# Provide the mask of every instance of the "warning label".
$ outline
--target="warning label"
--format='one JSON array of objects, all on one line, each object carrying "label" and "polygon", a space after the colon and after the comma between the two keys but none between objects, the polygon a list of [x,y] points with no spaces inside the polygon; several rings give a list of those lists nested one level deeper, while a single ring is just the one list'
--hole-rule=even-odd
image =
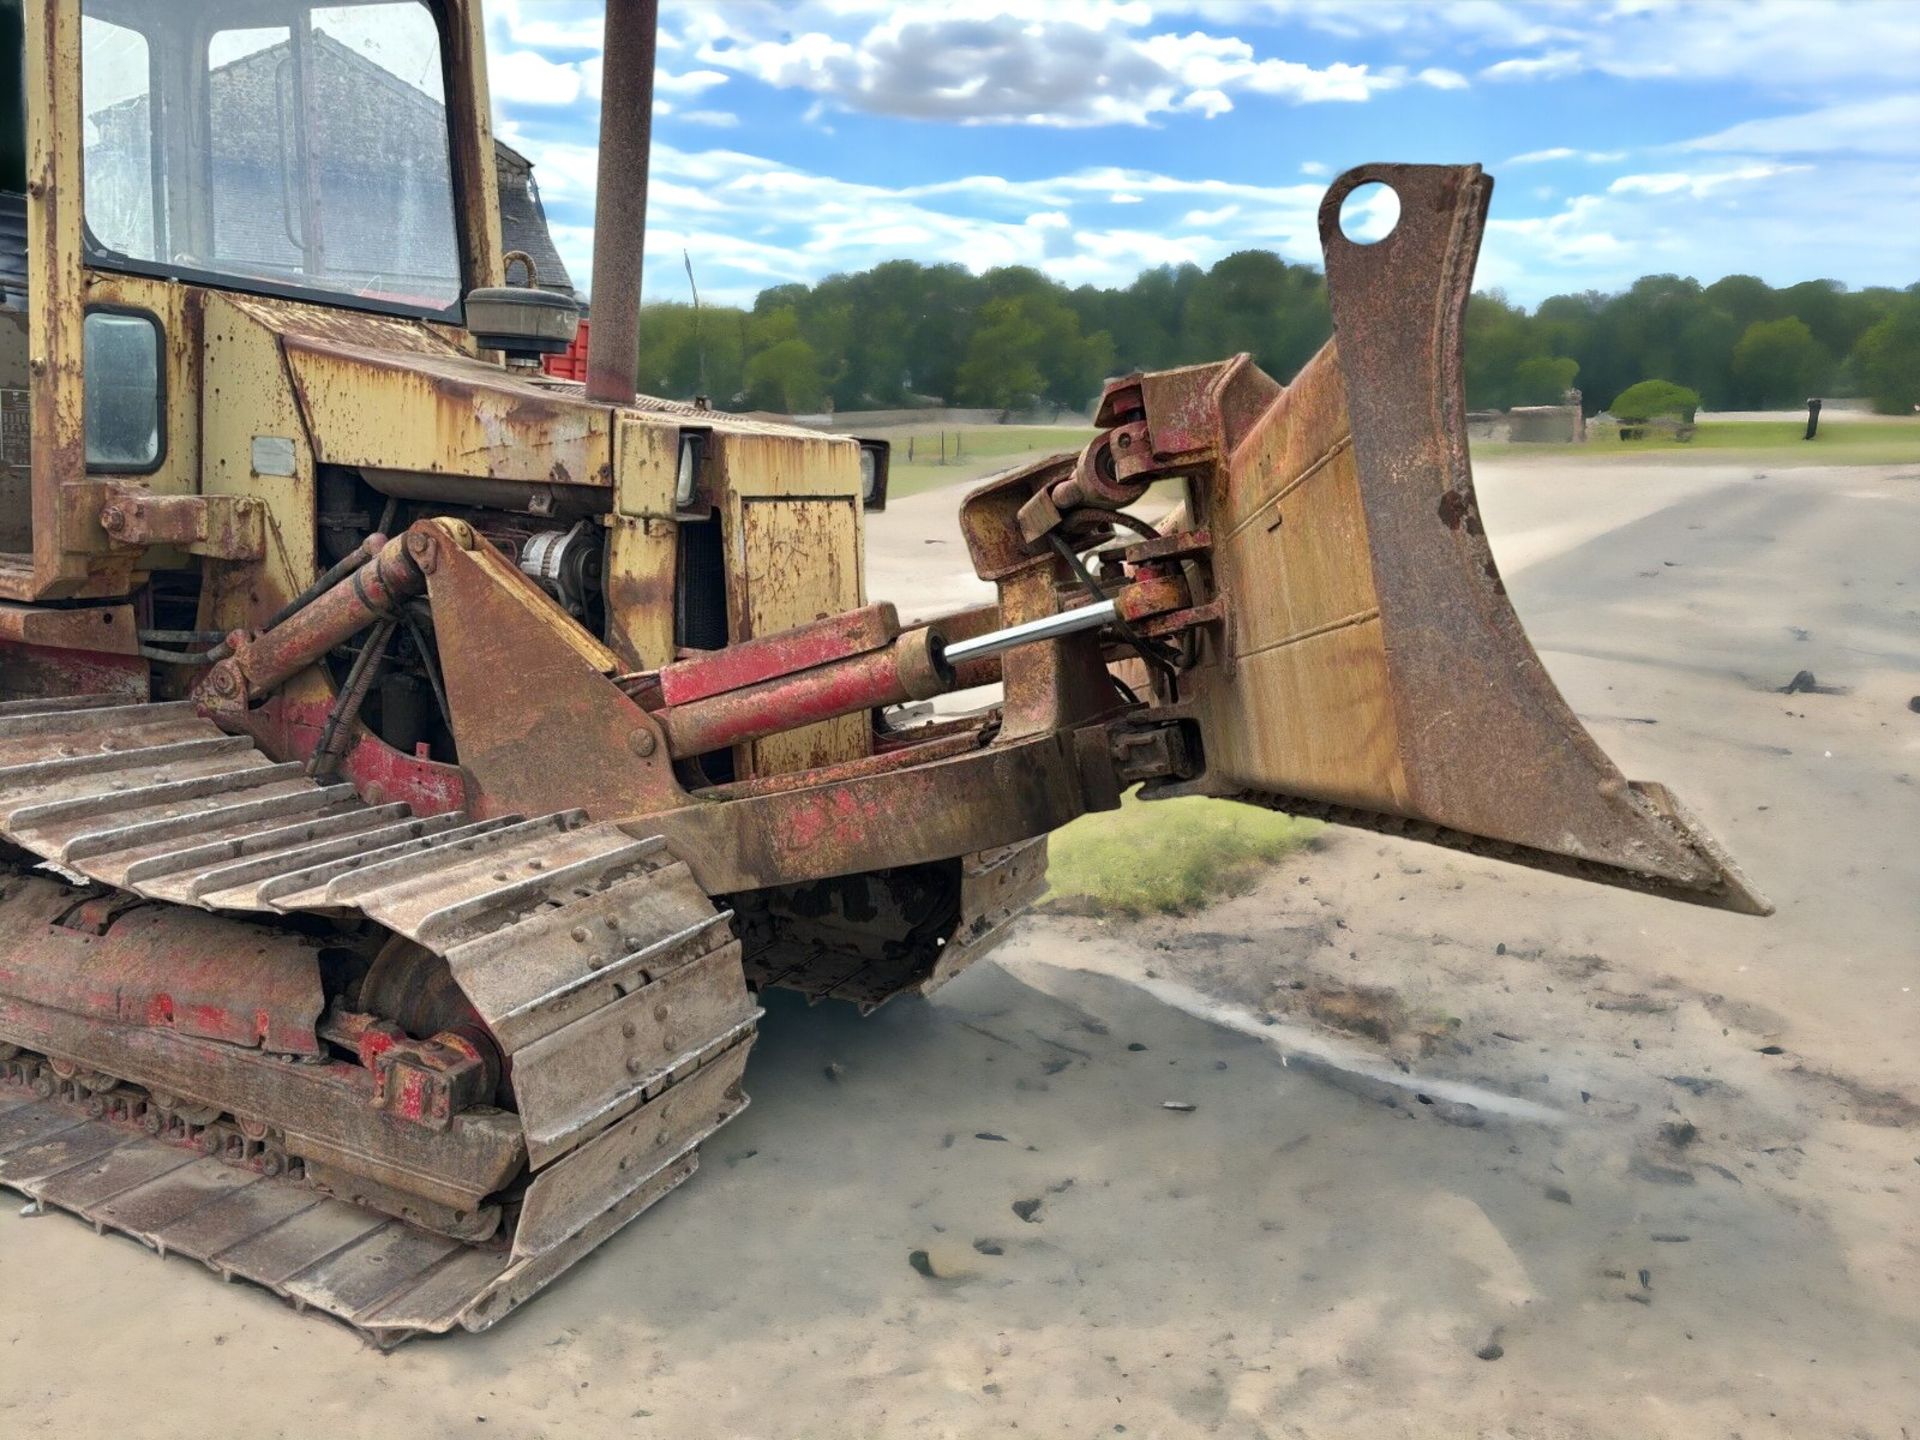
[{"label": "warning label", "polygon": [[31,414],[27,389],[0,389],[0,467],[23,471],[29,469],[31,456]]}]

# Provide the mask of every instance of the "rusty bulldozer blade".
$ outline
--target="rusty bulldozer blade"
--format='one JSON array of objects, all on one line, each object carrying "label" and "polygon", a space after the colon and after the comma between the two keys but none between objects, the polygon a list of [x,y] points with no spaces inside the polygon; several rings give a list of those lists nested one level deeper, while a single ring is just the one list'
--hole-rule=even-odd
[{"label": "rusty bulldozer blade", "polygon": [[[1194,678],[1192,700],[1205,740],[1208,773],[1195,789],[1280,809],[1423,838],[1585,878],[1755,915],[1771,909],[1664,786],[1626,780],[1580,723],[1545,671],[1508,600],[1478,513],[1468,457],[1463,404],[1462,323],[1493,182],[1476,166],[1369,165],[1348,172],[1330,188],[1318,216],[1336,336],[1281,390],[1242,361],[1209,368],[1205,396],[1146,386],[1150,421],[1212,430],[1225,462],[1191,492],[1194,522],[1211,530],[1215,585],[1228,599],[1226,627]],[[1368,181],[1391,186],[1401,202],[1395,229],[1372,245],[1348,240],[1338,225],[1342,200]]]}]

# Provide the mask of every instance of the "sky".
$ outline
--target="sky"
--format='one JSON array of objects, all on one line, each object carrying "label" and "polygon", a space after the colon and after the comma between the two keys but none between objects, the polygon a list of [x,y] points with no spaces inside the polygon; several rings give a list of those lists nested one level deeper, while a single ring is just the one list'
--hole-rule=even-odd
[{"label": "sky", "polygon": [[[1363,161],[1482,163],[1496,182],[1476,283],[1530,307],[1552,293],[1621,289],[1643,273],[1754,274],[1774,285],[1831,277],[1854,287],[1920,282],[1920,10],[1900,0],[1164,0],[662,0],[644,289],[648,300],[689,299],[681,251],[690,253],[703,300],[747,304],[763,287],[865,268],[886,259],[1036,267],[1068,285],[1123,286],[1151,265],[1211,262],[1248,247],[1318,265],[1315,213],[1330,178]],[[559,248],[582,290],[589,282],[601,62],[599,0],[485,0],[496,132],[531,158]],[[1383,232],[1389,206],[1356,216],[1360,234]]]}]

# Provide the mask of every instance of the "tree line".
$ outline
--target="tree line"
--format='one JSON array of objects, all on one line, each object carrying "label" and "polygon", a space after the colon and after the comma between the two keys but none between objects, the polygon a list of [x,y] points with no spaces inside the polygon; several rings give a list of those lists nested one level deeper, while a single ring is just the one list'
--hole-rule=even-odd
[{"label": "tree line", "polygon": [[[1279,379],[1292,375],[1332,333],[1324,277],[1319,270],[1253,249],[1229,255],[1206,269],[1191,264],[1146,269],[1126,288],[1067,287],[1028,267],[1003,267],[973,275],[962,266],[890,261],[862,272],[763,290],[750,309],[657,302],[643,307],[641,328],[642,388],[662,396],[708,395],[721,407],[798,413],[907,406],[935,401],[960,407],[1085,409],[1109,375],[1215,360],[1245,350]],[[1619,292],[1553,296],[1530,312],[1493,291],[1470,298],[1465,327],[1466,403],[1475,410],[1557,402],[1574,387],[1592,413],[1641,380],[1661,379],[1695,390],[1708,410],[1798,406],[1810,395],[1865,395],[1890,414],[1920,405],[1920,285],[1850,290],[1839,282],[1818,279],[1779,289],[1740,274],[1707,284],[1675,275],[1652,275]]]}]

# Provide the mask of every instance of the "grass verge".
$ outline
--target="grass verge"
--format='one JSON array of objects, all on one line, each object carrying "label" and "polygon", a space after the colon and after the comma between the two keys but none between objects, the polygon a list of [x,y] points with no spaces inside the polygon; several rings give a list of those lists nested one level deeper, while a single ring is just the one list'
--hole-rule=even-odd
[{"label": "grass verge", "polygon": [[876,438],[887,438],[892,447],[889,480],[889,497],[902,497],[943,486],[966,483],[1027,460],[1079,449],[1095,432],[1087,426],[973,426],[945,429],[946,462],[941,461],[941,428],[906,427],[875,432]]},{"label": "grass verge", "polygon": [[1692,439],[1683,443],[1662,435],[1622,442],[1611,434],[1598,434],[1586,445],[1474,444],[1472,454],[1484,458],[1576,459],[1600,463],[1638,459],[1684,462],[1691,456],[1714,463],[1743,459],[1763,460],[1778,464],[1840,465],[1920,463],[1920,421],[1891,417],[1824,423],[1814,441],[1804,441],[1804,421],[1701,421]]},{"label": "grass verge", "polygon": [[1144,802],[1128,795],[1119,811],[1086,815],[1055,834],[1049,841],[1049,908],[1080,914],[1173,914],[1191,912],[1214,898],[1246,892],[1266,868],[1303,847],[1322,827],[1320,822],[1296,818],[1229,801],[1196,797]]}]

